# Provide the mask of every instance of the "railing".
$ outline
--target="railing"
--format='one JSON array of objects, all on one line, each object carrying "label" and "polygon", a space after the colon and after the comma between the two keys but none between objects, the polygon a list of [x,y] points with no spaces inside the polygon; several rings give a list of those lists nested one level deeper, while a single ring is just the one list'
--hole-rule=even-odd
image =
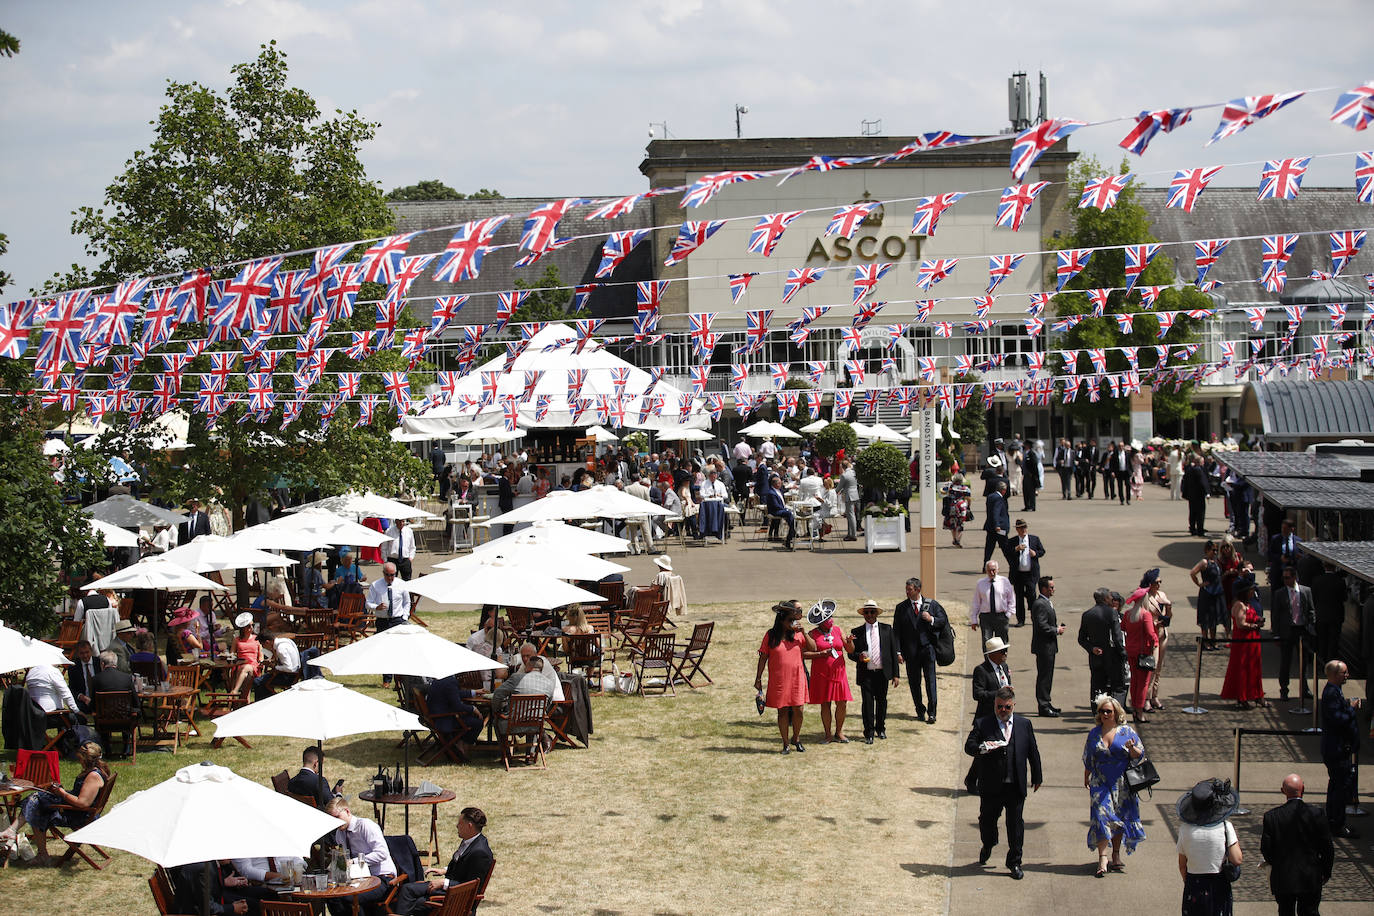
[{"label": "railing", "polygon": [[[1197,647],[1197,652],[1195,660],[1195,676],[1192,706],[1182,708],[1183,713],[1194,715],[1206,714],[1208,710],[1200,705],[1200,691],[1201,667],[1205,644],[1266,643],[1276,643],[1285,641],[1282,637],[1267,637],[1256,640],[1221,639],[1210,639],[1200,636],[1194,637]],[[1300,633],[1298,641],[1298,655],[1299,704],[1306,690],[1307,664],[1308,657],[1312,655],[1312,671],[1315,679],[1317,668],[1315,656],[1315,645],[1309,653],[1306,637]],[[1318,718],[1318,703],[1316,703],[1314,690],[1312,708],[1301,706],[1289,710],[1290,714],[1301,715],[1311,715],[1312,721],[1310,726],[1298,734],[1319,733]]]}]

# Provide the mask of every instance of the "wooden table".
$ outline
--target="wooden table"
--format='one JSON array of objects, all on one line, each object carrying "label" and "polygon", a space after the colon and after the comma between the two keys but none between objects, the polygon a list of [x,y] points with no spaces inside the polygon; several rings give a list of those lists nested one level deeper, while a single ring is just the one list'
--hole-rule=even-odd
[{"label": "wooden table", "polygon": [[354,916],[359,913],[358,896],[371,891],[382,883],[378,876],[370,876],[364,879],[357,879],[347,884],[318,891],[295,890],[286,895],[293,899],[309,903],[313,908],[316,903],[326,904],[330,901],[347,897],[351,897]]},{"label": "wooden table", "polygon": [[[173,741],[173,753],[176,753],[182,733],[178,725],[182,718],[181,701],[198,693],[197,688],[172,686],[165,690],[159,689],[143,691],[139,694],[140,698],[151,702],[155,713],[153,742],[165,741],[170,736]],[[192,714],[184,717],[188,727],[187,736],[200,736]],[[171,730],[166,729],[170,724]]]},{"label": "wooden table", "polygon": [[26,779],[19,779],[11,778],[0,784],[0,802],[4,807],[9,818],[13,822],[18,804],[18,800],[26,793],[38,789],[37,785]]},{"label": "wooden table", "polygon": [[431,805],[430,847],[428,852],[421,850],[420,855],[431,859],[430,865],[439,863],[438,818],[437,809],[439,804],[450,802],[456,799],[455,792],[446,789],[436,795],[417,796],[408,794],[404,795],[388,795],[376,796],[372,790],[361,791],[357,796],[359,800],[372,803],[373,807],[374,819],[381,828],[385,829],[386,805]]}]

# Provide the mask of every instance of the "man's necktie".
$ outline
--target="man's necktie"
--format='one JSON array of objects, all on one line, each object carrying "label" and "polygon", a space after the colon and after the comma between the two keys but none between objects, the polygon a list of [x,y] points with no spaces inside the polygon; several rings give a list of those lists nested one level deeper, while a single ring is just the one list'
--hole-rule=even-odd
[{"label": "man's necktie", "polygon": [[394,610],[392,589],[388,586],[387,593],[387,597],[388,617],[393,616]]}]

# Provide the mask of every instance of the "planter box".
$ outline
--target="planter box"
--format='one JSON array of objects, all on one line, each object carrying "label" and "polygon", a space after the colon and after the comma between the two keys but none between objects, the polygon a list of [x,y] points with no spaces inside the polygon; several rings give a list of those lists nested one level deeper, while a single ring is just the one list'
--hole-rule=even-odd
[{"label": "planter box", "polygon": [[889,518],[868,516],[864,520],[865,535],[864,533],[866,552],[871,553],[877,550],[889,550],[906,551],[905,517],[899,516]]}]

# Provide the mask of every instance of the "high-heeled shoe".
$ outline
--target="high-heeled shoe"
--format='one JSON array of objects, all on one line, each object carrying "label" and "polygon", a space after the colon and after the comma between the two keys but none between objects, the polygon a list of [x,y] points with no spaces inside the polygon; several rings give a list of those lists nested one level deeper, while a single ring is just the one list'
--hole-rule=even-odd
[{"label": "high-heeled shoe", "polygon": [[1098,865],[1094,876],[1099,879],[1103,878],[1107,875],[1108,861],[1108,857],[1105,855],[1100,855],[1098,861]]}]

